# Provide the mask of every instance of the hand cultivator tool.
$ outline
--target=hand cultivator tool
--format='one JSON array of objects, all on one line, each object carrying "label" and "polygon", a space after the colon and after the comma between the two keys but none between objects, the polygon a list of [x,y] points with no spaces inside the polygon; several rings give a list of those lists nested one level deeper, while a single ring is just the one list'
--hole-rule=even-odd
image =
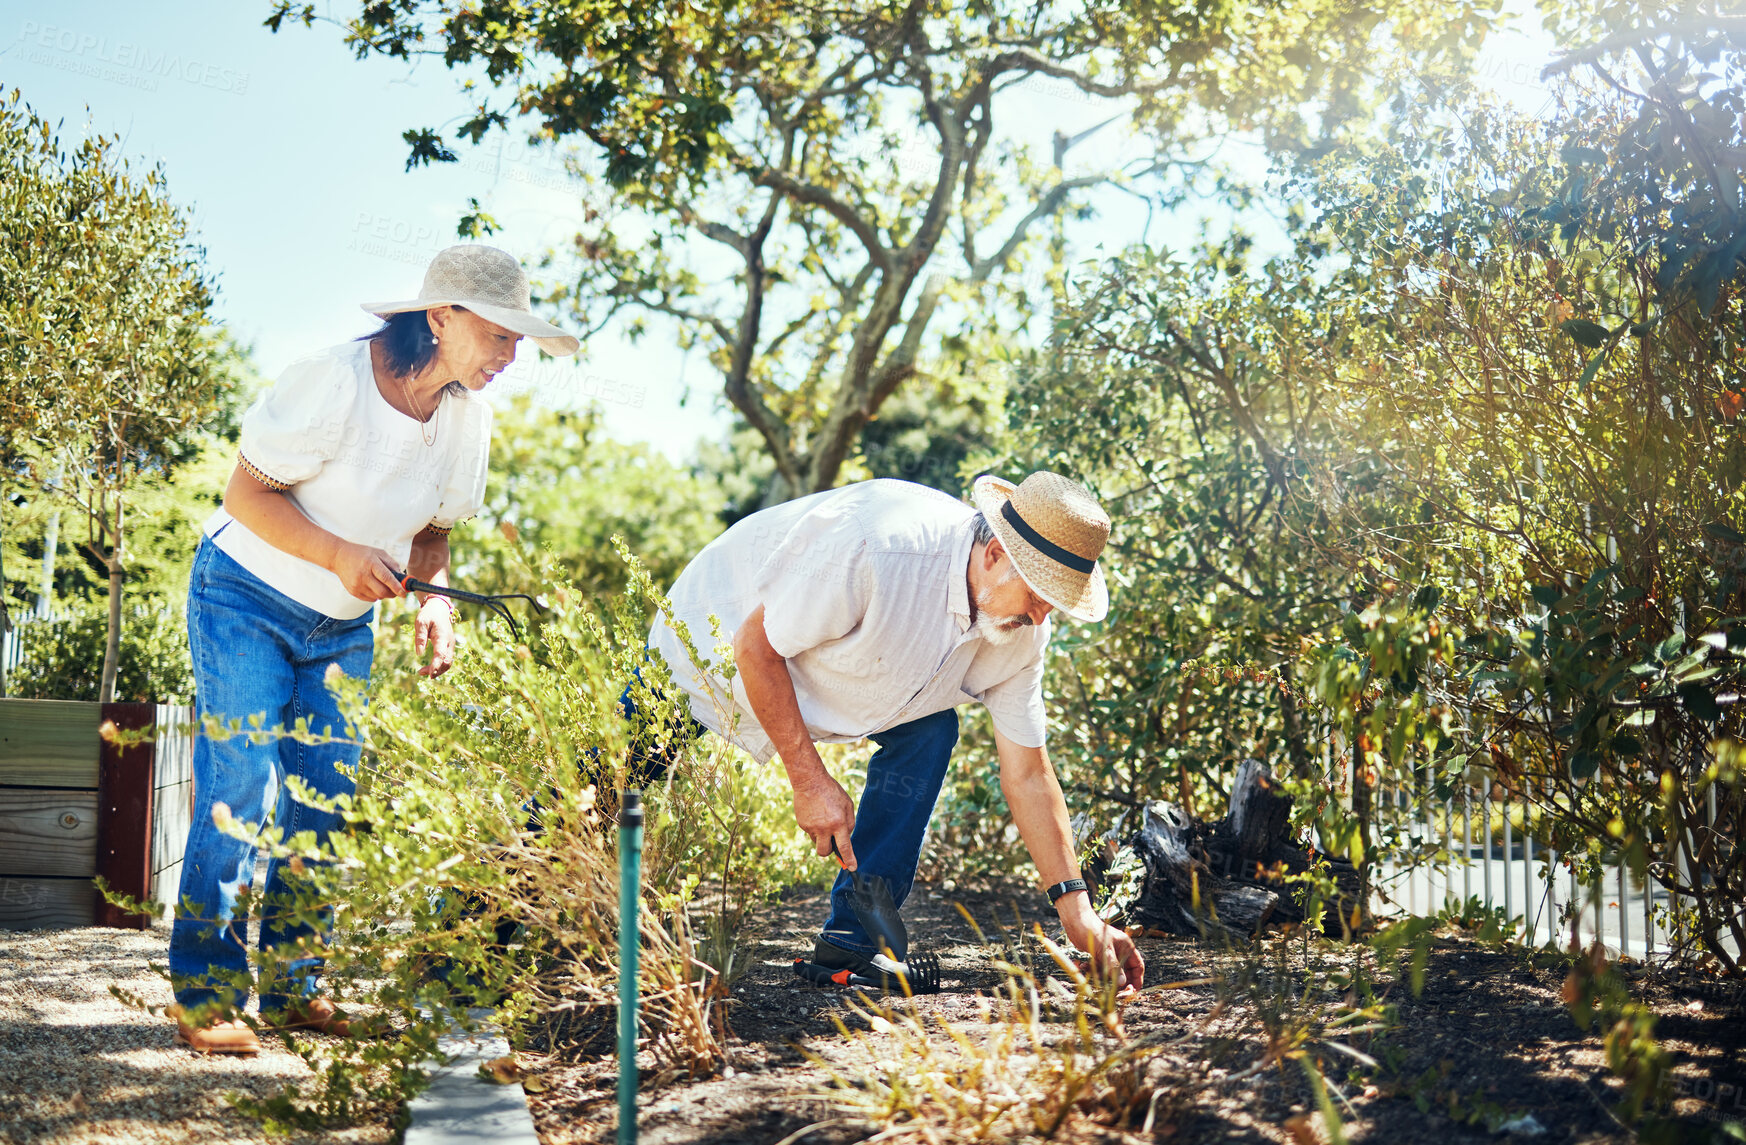
[{"label": "hand cultivator tool", "polygon": [[[815,960],[795,959],[796,974],[818,985],[860,986],[891,991],[907,988],[910,993],[938,993],[941,987],[941,965],[937,956],[929,954],[908,955],[908,933],[888,883],[883,877],[850,872],[852,887],[850,905],[861,925],[883,952],[867,958],[843,949],[830,963],[819,961],[820,953],[815,950]],[[841,866],[847,869],[833,838],[832,851]]]},{"label": "hand cultivator tool", "polygon": [[918,954],[905,963],[896,962],[881,954],[870,957],[863,968],[846,967],[834,970],[822,964],[804,959],[796,959],[794,964],[797,975],[816,985],[831,985],[877,989],[889,992],[901,992],[906,984],[910,994],[932,994],[941,991],[941,965],[936,955]]},{"label": "hand cultivator tool", "polygon": [[471,592],[448,586],[437,585],[412,577],[406,573],[400,573],[397,579],[407,592],[416,591],[441,595],[457,600],[484,606],[505,620],[509,626],[516,641],[521,643],[521,632],[512,614],[503,602],[512,599],[522,599],[531,604],[537,612],[542,614],[547,610],[534,597],[521,593],[499,594],[484,594]]}]

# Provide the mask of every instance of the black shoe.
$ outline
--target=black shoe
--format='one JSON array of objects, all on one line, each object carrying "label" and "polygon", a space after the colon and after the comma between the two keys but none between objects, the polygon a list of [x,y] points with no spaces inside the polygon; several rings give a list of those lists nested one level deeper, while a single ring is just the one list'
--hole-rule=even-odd
[{"label": "black shoe", "polygon": [[900,963],[882,954],[869,955],[839,947],[821,938],[816,941],[812,960],[795,959],[795,973],[817,985],[829,985],[863,987],[894,993],[938,993],[941,987],[941,965],[936,955],[912,954],[906,962]]}]

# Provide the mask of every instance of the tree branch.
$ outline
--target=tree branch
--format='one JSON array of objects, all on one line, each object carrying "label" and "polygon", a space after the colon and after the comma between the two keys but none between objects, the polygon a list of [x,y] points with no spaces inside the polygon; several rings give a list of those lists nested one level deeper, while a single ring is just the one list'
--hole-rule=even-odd
[{"label": "tree branch", "polygon": [[[763,248],[784,197],[779,193],[772,193],[757,228],[747,235],[743,251],[746,261],[747,300],[736,336],[731,342],[731,360],[725,373],[724,390],[729,400],[765,440],[779,471],[792,488],[799,488],[799,466],[790,445],[790,428],[751,383],[751,370],[761,330],[765,277]],[[784,151],[791,155],[793,136],[791,131]]]},{"label": "tree branch", "polygon": [[723,320],[715,316],[689,311],[670,302],[664,294],[661,300],[652,300],[628,292],[618,296],[648,310],[666,314],[681,320],[707,326],[720,338],[725,346],[732,347],[735,341],[734,330]]},{"label": "tree branch", "polygon": [[1283,494],[1289,491],[1282,458],[1255,420],[1248,404],[1236,387],[1228,372],[1203,351],[1188,340],[1174,322],[1169,322],[1168,328],[1172,336],[1201,368],[1225,398],[1233,419],[1255,445],[1272,481],[1276,483]]},{"label": "tree branch", "polygon": [[1038,221],[1058,211],[1065,197],[1073,191],[1107,182],[1108,176],[1096,175],[1079,177],[1062,181],[1043,195],[1029,213],[1020,221],[1000,248],[988,257],[972,264],[970,279],[975,282],[985,281],[989,275],[1003,266],[1021,244],[1029,228]]},{"label": "tree branch", "polygon": [[686,204],[677,204],[677,214],[682,223],[691,227],[706,237],[730,247],[744,256],[746,252],[747,236],[721,223],[702,218]]},{"label": "tree branch", "polygon": [[820,431],[809,470],[814,489],[833,478],[847,456],[850,443],[901,383],[916,372],[916,362],[924,332],[935,311],[945,283],[944,276],[936,274],[929,278],[916,302],[900,342],[863,384],[857,385],[855,374],[848,373],[834,398],[830,413]]},{"label": "tree branch", "polygon": [[996,56],[983,67],[978,86],[985,86],[1002,74],[1014,71],[1044,74],[1069,81],[1086,93],[1115,99],[1125,95],[1147,95],[1166,89],[1175,82],[1175,74],[1151,81],[1130,80],[1119,84],[1101,83],[1065,65],[1051,60],[1030,48],[1011,48]]},{"label": "tree branch", "polygon": [[889,274],[891,267],[891,254],[881,241],[877,230],[869,220],[824,187],[797,179],[783,170],[765,168],[753,176],[753,184],[771,189],[797,202],[820,208],[841,222],[859,239],[881,271]]},{"label": "tree branch", "polygon": [[1591,63],[1616,50],[1633,48],[1649,43],[1662,36],[1682,37],[1714,31],[1735,38],[1746,38],[1746,17],[1728,17],[1718,15],[1678,22],[1660,28],[1632,29],[1612,34],[1587,47],[1568,52],[1548,64],[1540,74],[1540,79],[1548,79],[1586,63]]}]

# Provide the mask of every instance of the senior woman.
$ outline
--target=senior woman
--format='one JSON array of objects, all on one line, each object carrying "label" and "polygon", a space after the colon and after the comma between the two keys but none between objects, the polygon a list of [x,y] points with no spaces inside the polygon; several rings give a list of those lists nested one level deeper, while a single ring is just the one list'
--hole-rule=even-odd
[{"label": "senior woman", "polygon": [[[531,314],[528,279],[508,253],[483,245],[458,245],[434,257],[417,300],[363,306],[385,320],[378,331],[294,362],[243,416],[239,458],[220,507],[206,524],[191,573],[188,618],[199,717],[345,736],[350,732],[324,680],[333,665],[350,678],[367,678],[372,667],[374,602],[405,595],[399,573],[446,585],[451,527],[484,504],[491,408],[475,395],[512,361],[523,335],[551,355],[573,355],[580,342]],[[206,1053],[255,1053],[260,1045],[251,1027],[236,1015],[250,993],[245,917],[236,913],[238,897],[251,886],[256,848],[217,829],[212,812],[220,803],[251,826],[272,818],[285,837],[312,830],[319,843],[339,826],[339,816],[292,800],[285,781],[294,775],[324,798],[353,792],[358,745],[201,736],[194,747],[195,801],[169,955],[179,1042]],[[316,929],[296,922],[288,866],[275,859],[268,866],[259,945],[287,960],[282,978],[260,983],[262,1022],[346,1034],[346,1020],[317,989]],[[439,676],[453,661],[452,605],[442,595],[427,595],[419,608],[414,637],[422,675]]]}]

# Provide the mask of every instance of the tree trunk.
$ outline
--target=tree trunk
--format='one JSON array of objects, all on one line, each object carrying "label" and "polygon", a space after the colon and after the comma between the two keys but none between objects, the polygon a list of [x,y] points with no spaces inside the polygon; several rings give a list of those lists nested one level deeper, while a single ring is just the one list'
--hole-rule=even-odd
[{"label": "tree trunk", "polygon": [[[54,595],[54,580],[59,540],[59,530],[61,511],[58,505],[51,512],[45,536],[40,585],[35,608],[36,619],[47,620],[51,614]],[[51,491],[58,490],[64,467],[58,467],[48,487]]]},{"label": "tree trunk", "polygon": [[1267,766],[1250,759],[1242,764],[1231,792],[1229,814],[1214,824],[1196,820],[1174,804],[1155,800],[1145,807],[1141,828],[1103,871],[1092,871],[1100,884],[1117,887],[1117,918],[1155,933],[1249,938],[1268,925],[1303,923],[1306,913],[1297,900],[1296,886],[1284,882],[1284,876],[1305,873],[1317,859],[1327,863],[1341,892],[1324,920],[1324,930],[1332,936],[1341,935],[1340,914],[1350,917],[1359,890],[1357,870],[1348,862],[1294,842],[1288,830],[1292,799],[1279,791]]},{"label": "tree trunk", "polygon": [[122,500],[118,494],[115,510],[113,544],[107,563],[108,571],[108,616],[105,653],[101,679],[99,701],[103,703],[114,702],[119,663],[119,651],[122,617],[122,600],[125,576],[123,564],[123,513]]},{"label": "tree trunk", "polygon": [[1350,749],[1352,762],[1351,794],[1353,815],[1357,821],[1359,844],[1362,860],[1360,872],[1360,893],[1364,902],[1368,902],[1372,861],[1372,835],[1373,803],[1370,779],[1368,751],[1360,746],[1368,740],[1360,733],[1355,733]]},{"label": "tree trunk", "polygon": [[1309,747],[1301,709],[1290,681],[1281,681],[1279,686],[1281,699],[1281,718],[1285,733],[1287,750],[1293,774],[1300,779],[1317,779],[1314,756]]}]

